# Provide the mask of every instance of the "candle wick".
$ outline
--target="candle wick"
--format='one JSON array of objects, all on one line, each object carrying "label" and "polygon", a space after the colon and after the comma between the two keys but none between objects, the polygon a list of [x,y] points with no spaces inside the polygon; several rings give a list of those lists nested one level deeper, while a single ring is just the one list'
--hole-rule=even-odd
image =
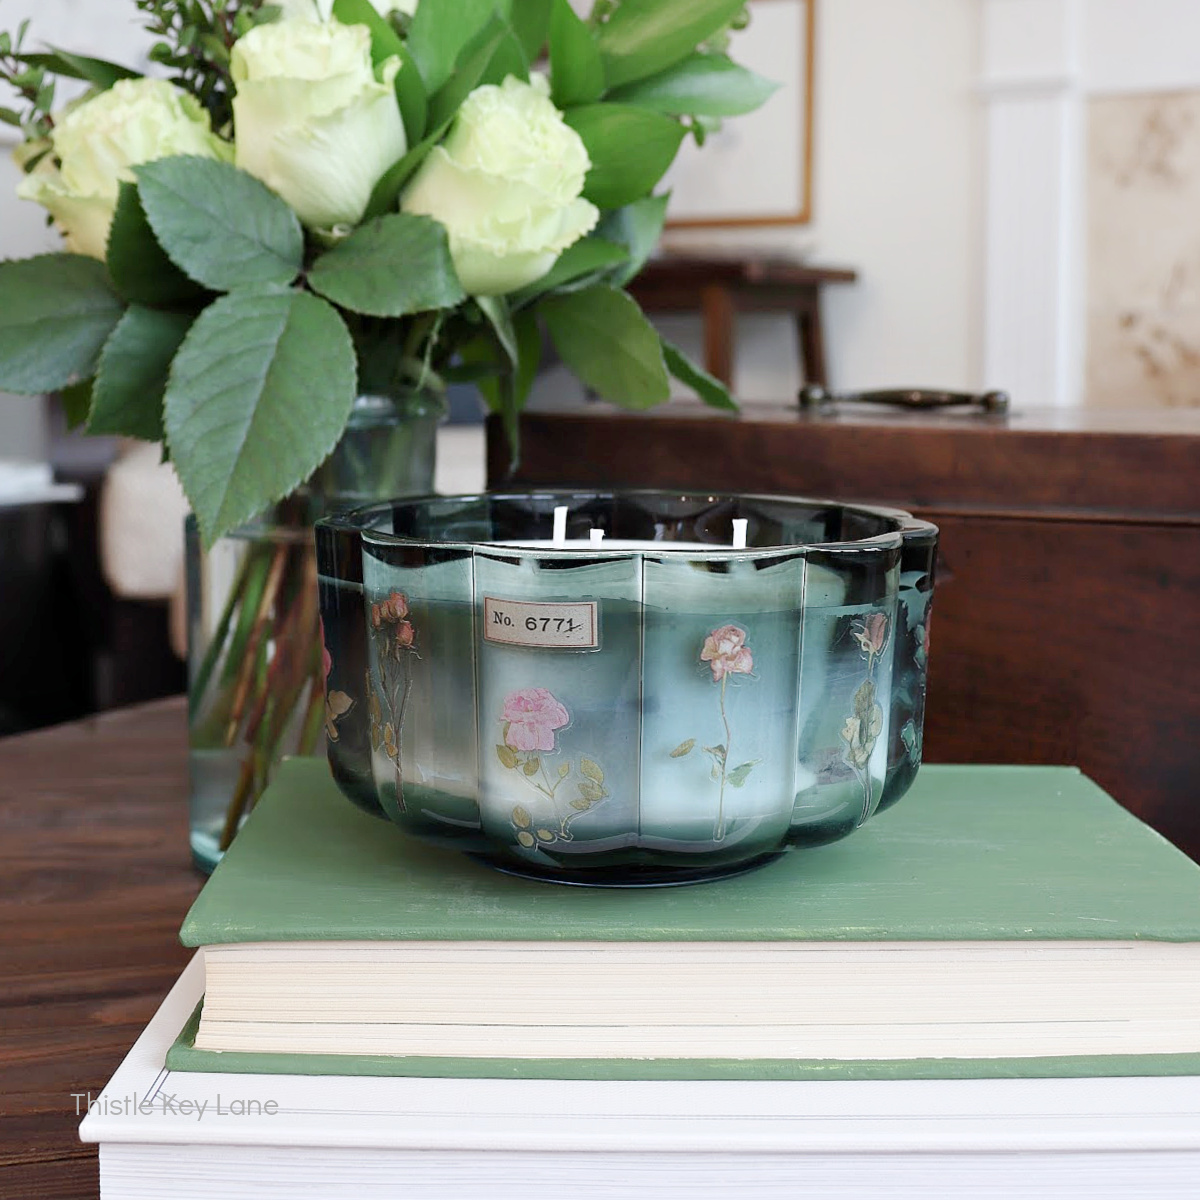
[{"label": "candle wick", "polygon": [[748,519],[742,518],[734,518],[732,521],[732,548],[736,550],[747,549],[747,535]]},{"label": "candle wick", "polygon": [[568,510],[568,506],[556,506],[553,511],[553,544],[557,547],[566,545],[566,530]]}]

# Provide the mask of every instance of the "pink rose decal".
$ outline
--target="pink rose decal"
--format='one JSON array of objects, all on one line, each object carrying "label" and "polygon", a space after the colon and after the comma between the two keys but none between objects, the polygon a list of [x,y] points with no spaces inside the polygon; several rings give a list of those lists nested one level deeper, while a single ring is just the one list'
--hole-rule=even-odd
[{"label": "pink rose decal", "polygon": [[537,687],[511,693],[505,698],[501,718],[507,725],[503,738],[507,746],[516,751],[553,751],[555,747],[555,731],[567,725],[570,719],[568,712],[548,689]]},{"label": "pink rose decal", "polygon": [[412,697],[414,661],[420,659],[416,638],[417,628],[409,618],[410,608],[407,596],[402,591],[391,591],[384,599],[371,603],[369,609],[370,638],[376,651],[375,661],[368,670],[371,710],[370,739],[373,752],[382,750],[393,763],[397,805],[401,811],[406,811],[403,771],[403,735],[408,706]]},{"label": "pink rose decal", "polygon": [[858,642],[863,653],[871,657],[879,655],[886,645],[888,632],[888,619],[886,615],[881,613],[872,613],[862,620],[861,629],[855,629],[852,634]]},{"label": "pink rose decal", "polygon": [[[719,782],[716,816],[712,836],[714,842],[720,842],[726,837],[726,814],[725,803],[726,787],[742,788],[759,760],[752,759],[733,765],[736,761],[733,755],[733,731],[726,703],[726,692],[730,677],[739,674],[752,675],[754,664],[751,649],[746,643],[748,633],[738,626],[730,624],[711,630],[705,638],[699,660],[710,665],[713,683],[719,684],[718,705],[724,739],[702,747],[711,760],[711,778]],[[689,756],[701,739],[691,736],[669,751],[671,759],[681,759]]]},{"label": "pink rose decal", "polygon": [[710,663],[714,682],[721,682],[728,674],[750,674],[753,669],[753,659],[750,649],[745,644],[747,633],[736,625],[726,625],[710,632],[705,641],[700,657],[702,661]]}]

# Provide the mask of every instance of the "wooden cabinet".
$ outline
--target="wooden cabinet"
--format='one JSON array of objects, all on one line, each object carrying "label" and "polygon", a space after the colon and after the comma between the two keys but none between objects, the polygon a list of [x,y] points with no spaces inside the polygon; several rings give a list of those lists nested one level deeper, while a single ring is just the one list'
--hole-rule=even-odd
[{"label": "wooden cabinet", "polygon": [[489,485],[661,486],[806,495],[898,505],[940,525],[940,569],[934,602],[925,752],[928,761],[1074,764],[1193,857],[1200,861],[1200,410],[1144,413],[1060,411],[1001,415],[880,413],[853,404],[828,413],[749,408],[736,420],[686,405],[670,405],[649,416],[597,411],[524,416],[520,466],[511,476],[501,431],[489,428]]}]

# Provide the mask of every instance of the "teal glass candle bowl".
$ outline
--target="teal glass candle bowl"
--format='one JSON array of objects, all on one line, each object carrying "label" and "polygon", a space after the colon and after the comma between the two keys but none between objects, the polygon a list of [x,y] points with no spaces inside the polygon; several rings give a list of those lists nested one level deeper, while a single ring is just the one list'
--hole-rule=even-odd
[{"label": "teal glass candle bowl", "polygon": [[553,491],[405,499],[322,520],[316,530],[326,676],[326,735],[332,774],[349,799],[424,839],[463,850],[503,870],[560,882],[623,886],[682,883],[718,877],[759,864],[792,847],[844,837],[907,790],[920,762],[928,624],[938,530],[900,511],[783,497],[646,492]]}]

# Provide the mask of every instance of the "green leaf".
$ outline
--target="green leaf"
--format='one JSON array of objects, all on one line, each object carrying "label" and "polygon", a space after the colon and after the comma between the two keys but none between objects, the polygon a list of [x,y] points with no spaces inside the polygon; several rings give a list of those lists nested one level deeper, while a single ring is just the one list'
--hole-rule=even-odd
[{"label": "green leaf", "polygon": [[51,254],[0,263],[0,388],[15,393],[36,394],[54,391],[92,375],[101,349],[125,309],[122,302],[111,286],[103,263],[89,257],[67,254]]},{"label": "green leaf", "polygon": [[618,286],[623,286],[639,272],[659,242],[666,217],[669,193],[656,196],[648,196],[604,215],[595,232],[596,236],[610,240],[626,247],[629,254],[629,262],[624,268],[613,273],[612,282]]},{"label": "green leaf", "polygon": [[20,54],[13,56],[28,66],[40,67],[57,75],[83,80],[102,90],[106,90],[121,79],[142,77],[140,72],[106,61],[52,48],[48,53]]},{"label": "green leaf", "polygon": [[395,88],[408,143],[412,146],[424,133],[427,114],[427,95],[417,66],[400,36],[369,0],[335,0],[332,11],[335,18],[344,25],[365,25],[371,33],[371,55],[373,64],[377,66],[392,57],[400,57],[402,66],[396,77]]},{"label": "green leaf", "polygon": [[107,264],[113,283],[124,298],[133,303],[152,305],[171,305],[195,300],[204,295],[204,289],[184,274],[166,255],[151,229],[134,184],[122,182],[107,244]]},{"label": "green leaf", "polygon": [[694,115],[721,117],[740,115],[757,110],[780,85],[732,62],[725,54],[692,54],[661,73],[616,90],[608,98],[613,101],[628,103],[670,115]]},{"label": "green leaf", "polygon": [[268,284],[289,284],[298,274],[303,260],[303,235],[298,218],[288,205],[257,179],[227,163],[195,156],[172,156],[136,167],[138,192],[151,228],[166,253],[189,277],[219,292]]},{"label": "green leaf", "polygon": [[529,310],[516,314],[513,321],[518,351],[518,361],[513,383],[514,403],[517,410],[523,409],[540,367],[542,348],[541,332],[535,314]]},{"label": "green leaf", "polygon": [[407,44],[429,94],[433,94],[449,80],[464,49],[492,19],[498,9],[495,0],[456,0],[452,3],[438,0],[433,3],[419,4],[410,28]]},{"label": "green leaf", "polygon": [[[508,769],[515,769],[518,764],[517,757],[511,748],[504,744],[496,744],[497,755],[502,765]],[[531,823],[531,819],[523,809],[514,809],[514,820],[518,825],[527,826]],[[517,816],[524,813],[523,819]]]},{"label": "green leaf", "polygon": [[546,46],[550,28],[552,0],[517,0],[512,7],[510,18],[511,25],[523,49],[526,60],[530,62],[535,61]]},{"label": "green leaf", "polygon": [[620,4],[600,29],[598,39],[608,86],[614,88],[659,73],[693,52],[697,46],[729,24],[744,7],[745,0],[621,0]]},{"label": "green leaf", "polygon": [[333,0],[332,15],[340,24],[366,26],[371,36],[371,58],[373,65],[377,66],[391,57],[399,55],[403,45],[402,38],[369,0]]},{"label": "green leaf", "polygon": [[506,45],[513,36],[510,28],[499,17],[494,17],[466,47],[453,73],[444,85],[435,92],[431,91],[428,119],[429,128],[439,127],[443,129],[452,121],[470,92],[483,83],[492,81],[490,77],[493,63],[497,56],[511,54],[511,45],[506,51]]},{"label": "green leaf", "polygon": [[590,236],[577,241],[560,254],[551,270],[540,279],[508,297],[513,309],[522,307],[542,295],[627,261],[629,252],[619,245],[595,236]]},{"label": "green leaf", "polygon": [[684,127],[673,118],[633,106],[604,103],[572,109],[565,114],[566,123],[578,132],[588,152],[592,165],[585,179],[583,196],[601,208],[618,208],[645,197],[653,188],[672,163],[685,133]]},{"label": "green leaf", "polygon": [[189,316],[132,305],[126,312],[106,343],[101,354],[95,379],[88,432],[95,434],[115,434],[155,441],[163,440],[163,400],[171,363],[193,321]]},{"label": "green leaf", "polygon": [[670,753],[671,758],[679,758],[685,756],[691,752],[695,745],[695,738],[689,738],[674,748]]},{"label": "green leaf", "polygon": [[58,391],[58,395],[69,429],[75,429],[87,423],[90,411],[92,392],[92,380],[83,380]]},{"label": "green leaf", "polygon": [[553,0],[549,37],[549,46],[552,100],[561,109],[598,101],[603,94],[605,85],[603,65],[598,48],[589,28],[575,13],[567,0]]},{"label": "green leaf", "polygon": [[516,335],[507,303],[503,297],[496,296],[474,297],[477,305],[488,321],[499,343],[511,365],[515,367],[519,359],[519,349]]},{"label": "green leaf", "polygon": [[662,347],[667,368],[671,375],[695,391],[704,403],[715,408],[736,412],[740,408],[724,384],[692,361],[675,346],[663,339]]},{"label": "green leaf", "polygon": [[217,299],[198,317],[173,362],[165,400],[165,427],[173,461],[207,544],[252,516],[293,490],[328,456],[344,429],[356,394],[355,358],[351,336],[337,313],[326,301],[302,291],[246,290]]},{"label": "green leaf", "polygon": [[645,409],[669,398],[669,383],[659,336],[630,297],[615,288],[600,285],[580,291],[551,297],[540,302],[538,310],[563,361],[588,386],[607,399],[628,408]]},{"label": "green leaf", "polygon": [[312,290],[353,312],[382,317],[397,317],[420,311],[454,307],[466,299],[452,262],[445,227],[430,217],[396,212],[367,222],[316,260],[307,277]]},{"label": "green leaf", "polygon": [[405,131],[407,144],[411,145],[418,141],[425,131],[428,117],[428,96],[418,69],[407,48],[402,42],[399,53],[401,68],[395,78],[395,89]]},{"label": "green leaf", "polygon": [[758,760],[754,760],[741,764],[727,774],[727,782],[735,787],[742,787],[753,767],[757,764]]},{"label": "green leaf", "polygon": [[502,32],[479,78],[477,86],[488,84],[501,84],[505,78],[511,75],[524,82],[528,82],[530,62],[517,35],[510,27],[505,27]]},{"label": "green leaf", "polygon": [[440,139],[448,126],[446,122],[431,131],[427,136],[387,170],[374,187],[365,210],[364,219],[386,214],[395,211],[401,190]]},{"label": "green leaf", "polygon": [[475,297],[475,302],[486,318],[507,361],[490,387],[481,386],[480,390],[491,409],[500,413],[504,429],[510,445],[510,462],[515,470],[519,449],[518,407],[515,372],[519,365],[520,349],[516,331],[507,302],[502,296]]},{"label": "green leaf", "polygon": [[503,399],[500,386],[500,377],[512,368],[504,351],[499,348],[495,338],[488,333],[481,333],[458,347],[458,366],[444,372],[444,376],[475,384],[490,411],[499,413],[502,409]]},{"label": "green leaf", "polygon": [[578,786],[582,798],[587,800],[593,803],[604,798],[605,793],[602,787],[597,783],[589,779],[586,779],[579,782]]}]

